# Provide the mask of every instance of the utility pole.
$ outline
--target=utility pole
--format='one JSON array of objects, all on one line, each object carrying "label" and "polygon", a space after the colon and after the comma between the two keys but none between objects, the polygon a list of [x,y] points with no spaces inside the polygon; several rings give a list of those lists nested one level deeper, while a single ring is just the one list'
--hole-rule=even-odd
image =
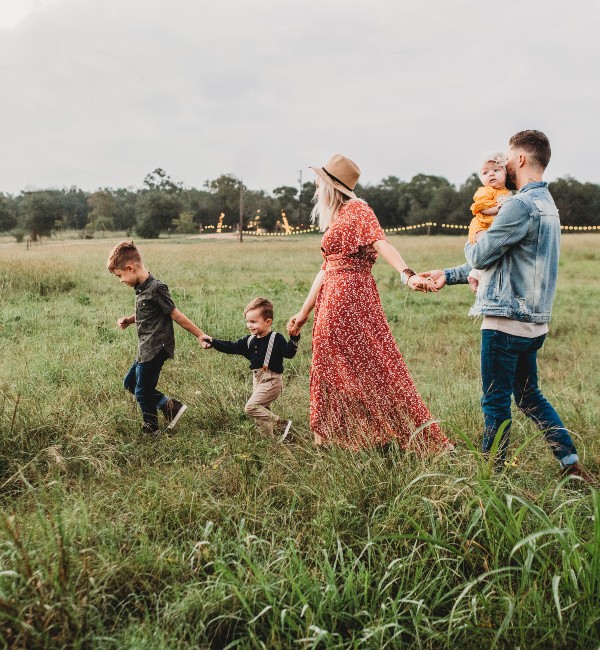
[{"label": "utility pole", "polygon": [[299,170],[299,186],[298,209],[298,225],[301,226],[302,224],[302,170]]},{"label": "utility pole", "polygon": [[244,194],[243,177],[240,180],[240,199],[239,204],[240,202],[239,223],[239,238],[240,244],[243,240],[243,232],[242,234],[243,226],[243,222],[244,200]]}]

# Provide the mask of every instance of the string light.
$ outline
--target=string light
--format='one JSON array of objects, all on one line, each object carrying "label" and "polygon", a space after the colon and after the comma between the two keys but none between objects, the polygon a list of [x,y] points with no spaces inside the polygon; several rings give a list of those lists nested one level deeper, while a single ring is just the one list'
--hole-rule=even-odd
[{"label": "string light", "polygon": [[[436,227],[457,230],[468,230],[469,226],[461,224],[452,224],[431,222],[422,223],[405,226],[389,228],[385,228],[384,232],[389,233],[408,232],[419,229]],[[308,228],[301,230],[294,230],[291,226],[289,232],[261,233],[257,233],[253,231],[243,231],[243,234],[257,236],[282,237],[303,234],[313,233],[318,230],[317,226],[313,225]],[[561,230],[574,231],[600,231],[600,225],[588,226],[583,226],[561,225]]]}]

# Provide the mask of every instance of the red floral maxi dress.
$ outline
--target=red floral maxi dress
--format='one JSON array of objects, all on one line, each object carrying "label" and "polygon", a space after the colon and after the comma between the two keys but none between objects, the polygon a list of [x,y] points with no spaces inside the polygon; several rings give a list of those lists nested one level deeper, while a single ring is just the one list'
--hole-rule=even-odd
[{"label": "red floral maxi dress", "polygon": [[395,438],[402,447],[426,452],[443,449],[449,443],[437,423],[426,425],[433,418],[417,392],[385,317],[371,269],[378,255],[371,244],[386,237],[374,213],[366,203],[354,199],[342,206],[334,222],[324,235],[322,241],[324,280],[316,301],[313,334],[313,357],[310,374],[310,423],[312,431],[326,441],[354,450],[386,444]]}]

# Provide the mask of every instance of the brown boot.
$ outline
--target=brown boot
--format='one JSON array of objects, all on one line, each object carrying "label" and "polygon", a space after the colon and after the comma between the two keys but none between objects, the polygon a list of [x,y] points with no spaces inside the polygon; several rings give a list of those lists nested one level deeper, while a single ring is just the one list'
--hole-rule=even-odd
[{"label": "brown boot", "polygon": [[562,471],[562,477],[570,476],[579,478],[585,482],[591,485],[597,485],[597,479],[587,470],[579,462],[575,462],[575,463],[565,466]]}]

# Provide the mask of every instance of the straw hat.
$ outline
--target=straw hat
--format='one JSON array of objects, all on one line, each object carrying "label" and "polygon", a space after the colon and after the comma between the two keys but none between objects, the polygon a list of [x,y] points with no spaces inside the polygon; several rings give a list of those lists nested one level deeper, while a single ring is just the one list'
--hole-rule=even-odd
[{"label": "straw hat", "polygon": [[323,179],[332,185],[342,193],[347,196],[354,199],[357,198],[353,191],[358,181],[360,174],[360,169],[353,161],[340,154],[334,154],[326,164],[322,167],[310,167]]}]

